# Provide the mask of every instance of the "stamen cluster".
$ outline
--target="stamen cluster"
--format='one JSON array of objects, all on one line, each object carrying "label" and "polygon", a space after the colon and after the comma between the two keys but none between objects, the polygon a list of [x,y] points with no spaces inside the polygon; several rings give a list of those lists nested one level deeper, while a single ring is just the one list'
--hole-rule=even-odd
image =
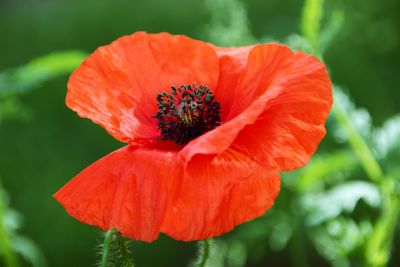
[{"label": "stamen cluster", "polygon": [[206,132],[211,130],[220,125],[221,121],[220,116],[220,103],[216,101],[214,96],[207,86],[192,84],[190,85],[183,85],[179,87],[171,86],[171,93],[164,92],[157,95],[158,106],[159,111],[152,117],[158,119],[158,126],[161,132],[161,140],[174,140],[178,145],[183,145]]}]

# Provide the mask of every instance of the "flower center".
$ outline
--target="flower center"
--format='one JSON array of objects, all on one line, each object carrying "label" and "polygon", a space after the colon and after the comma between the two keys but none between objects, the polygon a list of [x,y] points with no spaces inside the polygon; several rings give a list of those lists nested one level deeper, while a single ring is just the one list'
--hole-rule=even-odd
[{"label": "flower center", "polygon": [[158,106],[159,111],[152,117],[158,119],[158,126],[161,131],[161,140],[174,140],[178,145],[183,145],[206,132],[211,130],[220,125],[220,103],[214,100],[214,96],[207,86],[191,84],[178,87],[171,86],[171,93],[164,92],[157,95]]}]

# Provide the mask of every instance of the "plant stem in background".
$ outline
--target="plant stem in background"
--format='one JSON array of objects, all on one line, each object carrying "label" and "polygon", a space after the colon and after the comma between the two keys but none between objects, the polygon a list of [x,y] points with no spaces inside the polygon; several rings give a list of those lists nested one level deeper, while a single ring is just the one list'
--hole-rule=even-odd
[{"label": "plant stem in background", "polygon": [[106,234],[104,240],[102,251],[102,256],[101,263],[100,267],[108,267],[109,265],[109,257],[111,249],[113,239],[117,231],[115,228],[111,228]]},{"label": "plant stem in background", "polygon": [[377,161],[374,157],[371,151],[366,143],[362,137],[351,122],[349,116],[341,106],[339,102],[335,102],[333,109],[333,113],[340,126],[344,129],[348,137],[349,142],[353,150],[358,157],[365,171],[369,177],[372,181],[378,183],[382,181],[383,177],[383,172]]},{"label": "plant stem in background", "polygon": [[11,247],[11,243],[8,235],[4,220],[5,206],[3,201],[4,201],[3,191],[1,181],[0,182],[0,246],[1,254],[4,259],[5,265],[7,267],[18,267],[19,265],[16,258],[14,253]]},{"label": "plant stem in background", "polygon": [[303,34],[308,40],[312,47],[315,55],[320,58],[321,58],[319,46],[320,44],[319,38],[320,34],[320,26],[323,15],[323,8],[324,0],[306,0],[303,6],[303,10],[301,24],[301,30]]},{"label": "plant stem in background", "polygon": [[[381,214],[374,226],[373,232],[365,247],[365,261],[367,266],[376,267],[382,267],[387,265],[390,259],[390,253],[392,245],[393,234],[395,230],[400,213],[400,198],[396,192],[395,187],[396,180],[392,177],[385,177],[381,167],[363,138],[352,123],[350,117],[342,107],[339,102],[336,102],[333,109],[333,114],[339,124],[347,134],[349,143],[354,152],[359,159],[366,173],[371,180],[379,185],[382,201]],[[323,0],[306,0],[304,6],[302,20],[302,33],[307,38],[314,49],[314,54],[318,57],[322,59],[319,46],[319,37],[321,29],[321,21],[323,14]]]},{"label": "plant stem in background", "polygon": [[400,213],[400,198],[397,193],[395,187],[396,180],[392,177],[385,177],[381,168],[368,146],[360,134],[351,122],[348,115],[337,101],[334,106],[333,113],[340,126],[344,129],[348,137],[349,142],[354,152],[358,157],[363,167],[369,178],[379,186],[381,198],[382,198],[381,213],[374,226],[372,234],[365,247],[365,259],[367,266],[378,267],[382,267],[387,265],[390,259],[390,253],[392,245],[393,237]]},{"label": "plant stem in background", "polygon": [[[383,179],[383,173],[373,154],[364,140],[353,125],[348,115],[341,106],[339,102],[335,102],[333,109],[333,113],[340,126],[341,126],[348,136],[349,142],[353,150],[359,158],[366,172],[372,181],[379,182]],[[314,50],[314,55],[318,57],[322,60],[322,55],[319,48],[319,37],[321,29],[321,22],[323,14],[323,6],[324,0],[306,0],[304,5],[302,19],[302,33],[310,42]]]},{"label": "plant stem in background", "polygon": [[396,180],[392,177],[387,177],[380,185],[382,196],[382,207],[381,216],[378,218],[371,236],[366,245],[365,260],[368,266],[381,267],[386,266],[390,260],[390,254],[392,246],[393,238],[397,224],[398,219],[400,215],[400,197],[396,191]]}]

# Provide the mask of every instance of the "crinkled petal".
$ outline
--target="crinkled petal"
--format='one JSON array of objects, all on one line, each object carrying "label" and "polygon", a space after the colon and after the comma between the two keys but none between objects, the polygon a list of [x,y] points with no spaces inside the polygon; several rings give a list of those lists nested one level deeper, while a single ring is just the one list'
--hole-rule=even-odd
[{"label": "crinkled petal", "polygon": [[[258,117],[263,111],[268,100],[262,93],[266,93],[280,74],[286,63],[293,53],[285,46],[274,44],[259,45],[252,48],[248,56],[245,68],[243,68],[243,59],[246,55],[248,51],[240,48],[238,53],[234,53],[235,50],[229,50],[229,54],[218,53],[223,62],[225,57],[231,58],[225,64],[233,64],[231,71],[234,72],[231,76],[238,76],[232,86],[237,86],[230,89],[224,85],[230,82],[219,81],[219,83],[224,89],[217,88],[217,92],[223,91],[232,98],[232,102],[229,111],[225,111],[227,107],[221,106],[221,112],[230,114],[224,120],[222,125],[212,130],[193,140],[180,152],[180,156],[187,162],[196,154],[218,154],[229,148],[232,143],[241,130],[247,125],[254,123]],[[221,75],[221,78],[225,77],[230,79],[230,75],[225,74],[225,76]],[[229,71],[229,67],[225,66],[225,71]]]},{"label": "crinkled petal", "polygon": [[118,140],[133,143],[138,140],[153,138],[160,135],[157,126],[157,121],[151,117],[157,112],[156,94],[165,91],[169,91],[171,85],[179,86],[183,84],[195,83],[208,85],[211,89],[216,87],[219,73],[219,65],[215,50],[209,44],[178,35],[174,36],[166,33],[150,34],[139,32],[134,34],[120,38],[109,45],[101,47],[91,54],[71,76],[68,85],[68,91],[66,101],[67,105],[81,116],[88,118],[103,127]]},{"label": "crinkled petal", "polygon": [[246,155],[231,148],[222,154],[216,156],[196,155],[187,166],[184,175],[179,182],[180,186],[168,211],[161,229],[165,233],[178,240],[200,240],[223,234],[231,230],[237,225],[262,215],[272,206],[280,188],[280,178],[276,169],[259,164]]},{"label": "crinkled petal", "polygon": [[138,240],[143,240],[149,242],[157,238],[169,204],[170,198],[176,187],[174,183],[176,177],[181,177],[182,170],[176,164],[176,152],[171,152],[152,149],[138,148],[131,146],[126,146],[102,158],[84,170],[55,194],[54,196],[64,207],[69,214],[82,222],[108,230],[115,227],[125,236]]},{"label": "crinkled petal", "polygon": [[[255,46],[249,53],[246,68],[242,70],[237,81],[237,87],[234,91],[231,110],[227,119],[222,125],[192,141],[180,152],[180,158],[188,163],[195,154],[218,154],[232,146],[240,146],[240,150],[254,154],[254,158],[260,162],[266,162],[283,170],[288,170],[302,166],[314,151],[324,134],[324,124],[332,103],[332,92],[330,80],[323,64],[315,58],[302,53],[294,53],[285,46],[273,44]],[[259,146],[264,145],[269,149],[257,150]],[[265,124],[266,118],[275,123]],[[295,117],[297,121],[289,118]]]},{"label": "crinkled petal", "polygon": [[237,225],[262,215],[271,207],[279,191],[280,181],[278,172],[273,168],[259,164],[243,153],[233,150],[228,150],[224,153],[215,157],[205,156],[196,156],[187,167],[185,171],[179,166],[176,159],[178,153],[146,148],[137,148],[131,145],[114,152],[96,162],[87,168],[56,193],[54,197],[61,203],[69,214],[82,222],[99,227],[105,231],[115,227],[125,236],[138,240],[154,241],[161,231],[178,240],[198,240],[222,234],[231,230]]},{"label": "crinkled petal", "polygon": [[248,57],[249,53],[254,46],[247,46],[245,47],[226,48],[220,47],[215,47],[219,59],[220,65],[220,74],[218,84],[216,88],[214,88],[214,94],[216,98],[220,103],[222,108],[221,117],[222,121],[228,121],[231,116],[231,113],[236,109],[233,109],[234,103],[237,100],[235,96],[240,88],[237,85],[239,81],[240,75],[245,69],[247,65]]},{"label": "crinkled petal", "polygon": [[283,171],[289,171],[304,166],[315,151],[326,132],[324,125],[332,105],[332,90],[330,81],[324,65],[314,57],[301,53],[295,53],[283,71],[285,77],[281,77],[278,85],[270,88],[268,92],[271,96],[264,110],[253,124],[248,125],[242,129],[232,145],[238,148],[258,161],[273,164]]}]

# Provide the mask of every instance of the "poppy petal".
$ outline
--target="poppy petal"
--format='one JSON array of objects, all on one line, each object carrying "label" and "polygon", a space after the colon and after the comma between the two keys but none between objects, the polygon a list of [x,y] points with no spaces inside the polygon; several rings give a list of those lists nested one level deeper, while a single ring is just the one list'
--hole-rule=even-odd
[{"label": "poppy petal", "polygon": [[231,230],[237,225],[262,215],[272,206],[280,188],[280,179],[277,170],[257,163],[246,155],[230,148],[222,154],[216,156],[198,155],[188,164],[178,190],[164,220],[161,230],[175,239],[187,241],[204,239],[220,235]]},{"label": "poppy petal", "polygon": [[108,45],[101,47],[91,54],[71,76],[68,85],[68,91],[66,100],[67,106],[77,112],[80,116],[88,118],[105,128],[110,134],[120,141],[133,143],[137,140],[152,138],[160,135],[157,126],[157,121],[151,117],[157,112],[156,94],[161,92],[170,90],[170,86],[195,83],[208,85],[211,89],[216,87],[219,73],[219,65],[216,53],[211,45],[180,35],[174,36],[166,33],[150,34],[139,32],[128,36],[122,37]]},{"label": "poppy petal", "polygon": [[247,46],[245,47],[226,48],[222,47],[215,47],[219,59],[220,67],[220,74],[218,84],[214,90],[214,94],[216,98],[223,108],[221,115],[222,121],[227,121],[230,116],[230,113],[235,109],[232,109],[235,98],[236,90],[238,90],[237,84],[239,80],[240,76],[247,66],[247,62],[249,53],[254,46]]},{"label": "poppy petal", "polygon": [[105,231],[115,227],[125,236],[135,239],[150,242],[158,238],[160,227],[166,212],[169,200],[169,195],[174,193],[174,180],[170,177],[181,177],[181,170],[176,164],[176,153],[152,149],[138,148],[131,146],[126,146],[99,160],[84,170],[57,192],[54,196],[64,207],[69,214],[82,222],[100,227]]},{"label": "poppy petal", "polygon": [[[332,92],[330,79],[323,64],[317,59],[302,53],[294,53],[285,46],[273,44],[255,46],[249,53],[247,66],[240,75],[230,113],[230,118],[220,126],[192,141],[179,154],[187,163],[195,154],[219,154],[233,145],[238,145],[242,151],[248,151],[258,158],[262,156],[264,161],[268,161],[268,164],[275,165],[282,170],[288,170],[303,166],[314,151],[325,133],[324,124],[332,104]],[[256,148],[263,144],[269,148],[261,151]],[[266,118],[275,123],[265,124]],[[240,136],[250,137],[249,139],[237,137]]]},{"label": "poppy petal", "polygon": [[[222,152],[229,147],[243,128],[247,125],[254,123],[259,115],[263,112],[267,102],[271,97],[266,98],[262,93],[269,91],[269,87],[273,85],[274,81],[278,78],[284,76],[282,72],[286,63],[293,53],[285,46],[275,44],[261,45],[253,47],[248,55],[247,64],[243,69],[243,57],[247,54],[246,50],[241,50],[243,53],[233,53],[233,49],[228,56],[233,57],[238,57],[239,59],[232,59],[226,62],[234,65],[231,69],[235,74],[239,76],[235,81],[236,87],[232,88],[233,93],[228,95],[233,99],[230,109],[227,113],[221,104],[221,112],[230,114],[225,119],[222,125],[212,130],[193,140],[181,150],[180,155],[186,162],[190,161],[191,157],[197,154],[217,154]],[[227,83],[220,80],[218,85],[223,85]],[[230,91],[224,88],[225,94]],[[220,77],[229,78],[229,75]],[[227,66],[224,70],[228,70]],[[224,54],[219,53],[220,56]]]},{"label": "poppy petal", "polygon": [[289,171],[304,166],[315,151],[326,132],[324,125],[332,105],[332,91],[330,79],[324,65],[316,58],[299,52],[293,55],[283,71],[285,77],[278,79],[277,83],[270,87],[266,95],[267,103],[264,110],[253,124],[248,125],[242,129],[232,145],[239,148],[252,157],[260,161],[276,165],[281,171]]}]

